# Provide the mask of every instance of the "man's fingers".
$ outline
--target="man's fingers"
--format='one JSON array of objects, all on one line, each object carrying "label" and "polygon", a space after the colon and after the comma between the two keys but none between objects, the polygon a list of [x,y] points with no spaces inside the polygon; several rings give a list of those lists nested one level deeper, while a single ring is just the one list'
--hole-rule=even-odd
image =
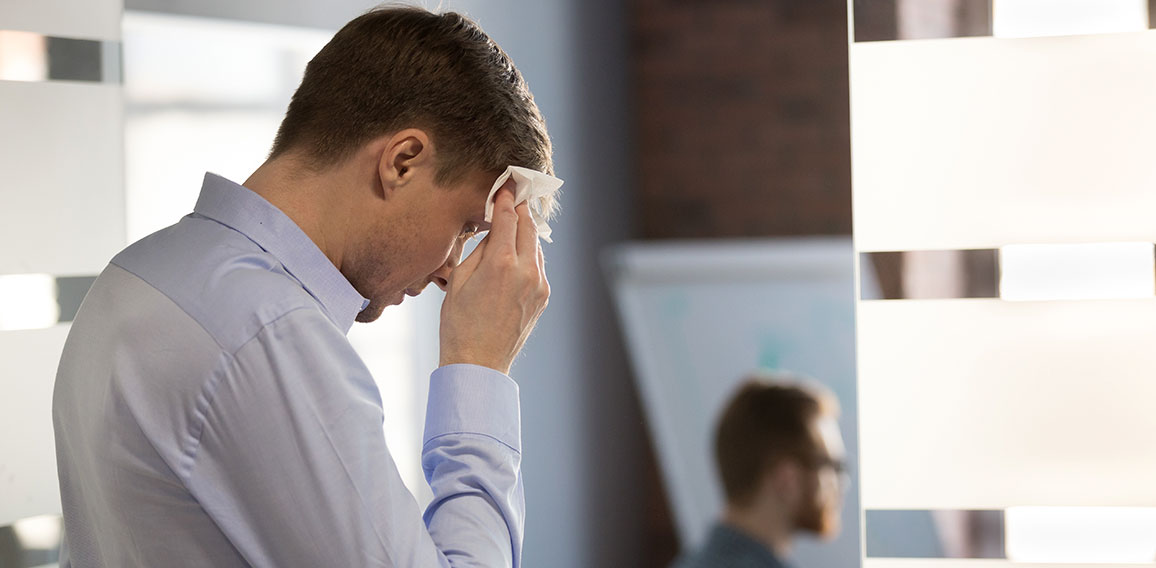
[{"label": "man's fingers", "polygon": [[504,187],[496,193],[490,230],[487,239],[491,241],[490,245],[500,248],[508,247],[512,251],[516,251],[516,239],[518,220],[518,215],[515,211],[514,204],[514,194]]},{"label": "man's fingers", "polygon": [[544,255],[542,247],[540,241],[536,243],[537,257],[537,266],[540,274],[545,278],[545,266]]},{"label": "man's fingers", "polygon": [[517,243],[517,249],[519,256],[528,259],[533,258],[535,248],[538,246],[538,234],[537,229],[529,210],[529,206],[525,201],[516,207],[516,212],[518,216]]},{"label": "man's fingers", "polygon": [[483,256],[489,240],[488,235],[480,241],[474,249],[454,270],[451,274],[450,279],[451,283],[456,279],[467,278],[475,271]]}]

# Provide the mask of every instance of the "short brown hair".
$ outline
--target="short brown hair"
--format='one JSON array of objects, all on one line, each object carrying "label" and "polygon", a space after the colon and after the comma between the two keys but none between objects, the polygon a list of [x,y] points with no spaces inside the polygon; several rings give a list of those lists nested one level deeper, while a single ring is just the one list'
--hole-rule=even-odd
[{"label": "short brown hair", "polygon": [[785,459],[814,460],[817,449],[812,425],[818,417],[838,414],[838,403],[827,389],[815,383],[787,374],[756,373],[747,377],[723,411],[716,428],[715,449],[717,463],[727,501],[732,504],[745,505],[753,498],[766,471]]},{"label": "short brown hair", "polygon": [[411,127],[427,129],[439,147],[436,181],[445,186],[474,171],[498,174],[511,164],[552,174],[551,146],[545,123],[524,80],[506,53],[471,20],[454,12],[435,14],[418,7],[389,6],[376,8],[346,24],[309,63],[300,86],[294,94],[273,145],[270,159],[291,151],[300,152],[310,166],[319,169],[351,157],[362,145],[377,137]]}]

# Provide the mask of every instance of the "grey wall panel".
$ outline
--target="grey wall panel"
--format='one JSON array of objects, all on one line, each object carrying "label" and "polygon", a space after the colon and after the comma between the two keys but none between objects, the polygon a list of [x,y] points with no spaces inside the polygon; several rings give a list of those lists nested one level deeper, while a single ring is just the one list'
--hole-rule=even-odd
[{"label": "grey wall panel", "polygon": [[46,273],[58,275],[82,275],[98,273],[114,253],[124,246],[123,138],[121,88],[114,85],[55,82],[34,83],[0,82],[0,161],[0,240],[7,247],[0,257],[0,273]]}]

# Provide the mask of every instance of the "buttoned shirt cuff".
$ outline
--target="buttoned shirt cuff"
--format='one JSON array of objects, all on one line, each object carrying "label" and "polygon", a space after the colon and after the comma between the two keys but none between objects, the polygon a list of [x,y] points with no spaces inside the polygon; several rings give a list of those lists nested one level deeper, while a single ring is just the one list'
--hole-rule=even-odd
[{"label": "buttoned shirt cuff", "polygon": [[441,436],[456,434],[475,434],[493,438],[521,453],[519,390],[517,383],[505,374],[482,366],[466,364],[454,364],[440,367],[431,374],[423,446]]}]

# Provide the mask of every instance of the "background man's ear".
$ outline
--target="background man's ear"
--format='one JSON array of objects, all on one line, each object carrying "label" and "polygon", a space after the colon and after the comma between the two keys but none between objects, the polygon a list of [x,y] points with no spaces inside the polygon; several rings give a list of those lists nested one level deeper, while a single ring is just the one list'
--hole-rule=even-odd
[{"label": "background man's ear", "polygon": [[796,461],[789,459],[784,459],[774,466],[770,472],[770,481],[776,492],[784,502],[793,502],[801,492],[802,484],[802,467]]}]

